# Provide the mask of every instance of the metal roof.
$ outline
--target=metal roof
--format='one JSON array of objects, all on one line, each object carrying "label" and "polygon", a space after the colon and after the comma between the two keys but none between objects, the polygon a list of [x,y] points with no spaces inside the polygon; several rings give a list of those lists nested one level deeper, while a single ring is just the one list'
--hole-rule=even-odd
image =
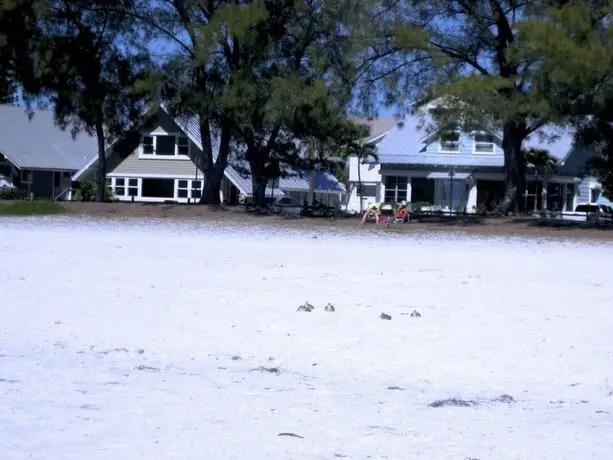
[{"label": "metal roof", "polygon": [[[428,136],[429,132],[424,127],[433,122],[419,115],[408,115],[403,121],[392,128],[377,146],[378,163],[385,164],[411,164],[480,167],[501,167],[505,164],[503,155],[452,155],[424,153],[423,149],[429,141]],[[573,131],[568,128],[561,128],[553,126],[546,126],[528,137],[524,144],[524,148],[538,148],[548,150],[550,154],[560,160],[567,159],[573,151]],[[501,132],[493,134],[500,136]]]},{"label": "metal roof", "polygon": [[[243,159],[246,148],[243,144],[233,143],[231,147],[231,153],[225,173],[227,178],[246,196],[252,196],[252,182],[248,163]],[[309,191],[309,171],[286,166],[282,168],[284,177],[279,178],[276,186],[280,189],[294,191]],[[331,174],[325,171],[317,171],[315,179],[315,192],[326,192],[345,193],[345,187]],[[202,150],[202,147],[198,117],[176,117],[174,120],[177,124],[190,138],[198,148]],[[214,129],[212,135],[213,156],[216,160],[219,147],[219,131]],[[273,191],[268,186],[267,194]],[[166,109],[162,103],[162,109]]]},{"label": "metal roof", "polygon": [[25,108],[7,105],[0,105],[0,150],[8,160],[20,169],[40,169],[74,171],[79,170],[89,162],[91,158],[97,156],[97,141],[95,136],[91,136],[84,132],[79,133],[74,139],[69,130],[63,130],[55,123],[53,111],[33,109],[33,115],[30,120]]}]

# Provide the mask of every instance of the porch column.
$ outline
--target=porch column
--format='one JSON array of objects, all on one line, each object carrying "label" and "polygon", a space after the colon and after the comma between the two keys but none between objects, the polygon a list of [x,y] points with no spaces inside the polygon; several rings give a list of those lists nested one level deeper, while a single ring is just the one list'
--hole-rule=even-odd
[{"label": "porch column", "polygon": [[477,180],[471,176],[468,183],[469,189],[466,206],[466,213],[473,213],[476,211],[477,203],[478,192],[477,185]]},{"label": "porch column", "polygon": [[541,207],[541,211],[546,211],[547,209],[547,195],[548,179],[544,176],[542,183],[542,192]]},{"label": "porch column", "polygon": [[379,203],[383,203],[383,202],[385,198],[385,176],[381,175],[381,179],[379,184],[377,184],[377,190],[376,201]]},{"label": "porch column", "polygon": [[407,203],[411,203],[412,199],[412,179],[409,175],[409,177],[407,177],[407,200],[406,198]]}]

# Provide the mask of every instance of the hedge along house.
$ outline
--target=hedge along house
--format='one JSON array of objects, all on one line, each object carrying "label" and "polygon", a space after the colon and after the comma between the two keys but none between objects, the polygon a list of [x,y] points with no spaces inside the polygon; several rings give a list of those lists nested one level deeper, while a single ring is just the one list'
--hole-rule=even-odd
[{"label": "hedge along house", "polygon": [[[125,131],[125,135],[108,147],[107,152],[108,185],[115,199],[122,201],[191,203],[200,200],[203,184],[203,172],[197,165],[197,159],[201,153],[202,146],[199,129],[199,120],[195,117],[190,118],[172,117],[163,103],[150,108],[145,114],[139,127]],[[246,162],[240,160],[241,148],[235,145],[231,153],[220,190],[220,200],[225,203],[234,204],[252,196],[252,183]],[[296,195],[307,192],[309,187],[309,172],[285,168],[286,177],[270,182],[266,192],[268,196]],[[332,196],[336,200],[345,192],[344,187],[328,172],[317,172],[315,190],[318,195]],[[97,156],[73,176],[73,181],[82,182],[94,179],[97,165]],[[218,137],[213,132],[213,157],[217,157]]]},{"label": "hedge along house", "polygon": [[[428,203],[437,209],[472,212],[499,202],[504,195],[504,159],[501,135],[480,131],[426,132],[422,127],[424,119],[416,114],[407,117],[390,130],[377,145],[378,162],[371,158],[360,163],[362,176],[369,179],[362,191],[369,193],[368,202],[398,203],[405,201],[415,203]],[[586,153],[573,147],[573,137],[571,131],[549,127],[531,135],[524,144],[524,148],[536,148],[546,150],[558,160],[558,168],[546,174],[529,164],[526,176],[527,184],[524,195],[526,210],[572,211],[579,202],[594,202],[600,198],[596,192],[599,188],[597,181],[587,174],[585,167]],[[357,173],[352,171],[351,179],[355,180]],[[378,179],[374,180],[374,171],[378,171]]]},{"label": "hedge along house", "polygon": [[95,155],[97,147],[96,138],[83,132],[73,138],[69,130],[63,130],[55,124],[53,111],[33,109],[30,117],[24,108],[10,105],[0,105],[0,186],[19,188],[34,198],[66,199],[70,194],[71,186],[71,176],[86,165]]}]

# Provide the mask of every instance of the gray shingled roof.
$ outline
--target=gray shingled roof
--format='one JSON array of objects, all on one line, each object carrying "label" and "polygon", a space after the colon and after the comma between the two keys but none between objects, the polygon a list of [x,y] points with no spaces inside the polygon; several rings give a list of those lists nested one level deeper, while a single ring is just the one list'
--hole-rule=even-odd
[{"label": "gray shingled roof", "polygon": [[[247,162],[240,158],[244,153],[245,146],[233,144],[232,148],[233,153],[228,163],[225,173],[229,180],[246,196],[252,196],[252,179],[248,172],[249,166]],[[281,177],[278,182],[277,187],[284,190],[297,191],[307,191],[309,187],[309,171],[285,166],[284,170],[286,177]],[[315,179],[315,192],[332,192],[341,193],[345,192],[345,187],[331,173],[324,171],[317,171]],[[202,148],[199,126],[199,121],[197,117],[185,118],[177,117],[175,121],[178,125],[201,150]],[[212,138],[214,155],[215,159],[219,146],[219,132],[214,132]],[[268,188],[267,195],[272,191]]]},{"label": "gray shingled roof", "polygon": [[87,164],[90,159],[97,154],[97,139],[85,133],[80,133],[74,140],[69,129],[65,131],[56,125],[51,111],[34,109],[33,117],[29,119],[28,115],[23,107],[0,105],[0,150],[10,162],[21,169],[41,169],[75,171],[80,169]]}]

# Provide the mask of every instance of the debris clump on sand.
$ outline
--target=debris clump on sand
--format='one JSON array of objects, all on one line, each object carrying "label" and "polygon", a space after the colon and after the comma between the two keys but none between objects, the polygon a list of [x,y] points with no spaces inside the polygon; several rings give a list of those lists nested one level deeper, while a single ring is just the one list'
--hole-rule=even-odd
[{"label": "debris clump on sand", "polygon": [[[430,407],[438,408],[441,407],[471,407],[476,406],[479,404],[477,401],[469,400],[465,400],[457,398],[449,398],[451,399],[439,400],[435,401],[429,404]],[[483,403],[498,403],[511,404],[516,402],[514,398],[507,394],[503,394],[497,397],[487,400],[482,400]]]},{"label": "debris clump on sand", "polygon": [[380,318],[384,320],[391,320],[392,317],[389,315],[385,313],[381,313]]},{"label": "debris clump on sand", "polygon": [[279,433],[278,436],[282,436],[293,437],[297,438],[304,439],[304,437],[294,433],[288,432],[282,432],[284,433]]},{"label": "debris clump on sand", "polygon": [[335,307],[330,303],[328,303],[324,308],[325,311],[328,312],[335,312]]},{"label": "debris clump on sand", "polygon": [[411,312],[410,317],[416,317],[418,318],[422,316],[417,310],[413,310],[413,312]]},{"label": "debris clump on sand", "polygon": [[491,400],[491,402],[496,403],[503,403],[510,404],[515,402],[515,399],[511,396],[507,394],[503,394]]},{"label": "debris clump on sand", "polygon": [[302,312],[311,312],[314,310],[314,306],[307,301],[306,302],[298,307],[297,311]]},{"label": "debris clump on sand", "polygon": [[259,367],[251,370],[253,371],[257,371],[261,372],[274,374],[276,375],[280,374],[280,369],[277,367],[267,367],[261,366]]},{"label": "debris clump on sand", "polygon": [[439,400],[435,401],[429,404],[429,407],[437,408],[444,407],[472,407],[478,404],[474,401],[463,400],[458,398],[449,398],[451,399]]}]

